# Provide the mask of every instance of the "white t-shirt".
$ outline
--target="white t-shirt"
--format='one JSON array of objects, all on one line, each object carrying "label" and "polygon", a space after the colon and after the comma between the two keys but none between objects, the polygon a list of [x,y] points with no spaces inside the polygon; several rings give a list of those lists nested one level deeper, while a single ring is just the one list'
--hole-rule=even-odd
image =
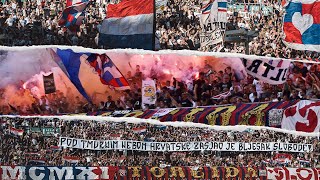
[{"label": "white t-shirt", "polygon": [[12,18],[9,17],[6,21],[6,22],[8,25],[9,26],[13,26],[14,19],[11,17]]},{"label": "white t-shirt", "polygon": [[11,6],[13,9],[16,9],[17,5],[16,3],[12,3]]}]

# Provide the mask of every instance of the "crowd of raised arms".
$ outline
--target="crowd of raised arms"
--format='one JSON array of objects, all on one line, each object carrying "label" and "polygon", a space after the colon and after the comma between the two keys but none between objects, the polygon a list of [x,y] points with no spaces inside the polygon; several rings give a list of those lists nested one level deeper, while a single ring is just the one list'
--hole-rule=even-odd
[{"label": "crowd of raised arms", "polygon": [[[146,105],[146,108],[152,109],[161,108],[188,107],[206,106],[245,103],[270,102],[295,100],[320,99],[320,64],[304,64],[299,62],[291,63],[288,75],[287,82],[281,85],[271,85],[258,80],[249,75],[245,79],[239,80],[233,70],[229,67],[223,70],[213,73],[208,74],[211,68],[209,64],[205,64],[200,70],[199,77],[193,79],[193,83],[180,82],[175,79],[172,81],[164,81],[157,80],[157,102],[153,105]],[[105,96],[105,100],[91,104],[87,103],[82,96],[76,96],[70,93],[65,94],[58,89],[57,92],[38,98],[33,96],[29,89],[20,88],[19,92],[15,95],[22,98],[28,98],[27,103],[11,104],[6,101],[5,93],[6,89],[0,89],[0,114],[52,114],[75,113],[82,113],[100,111],[125,110],[141,110],[141,84],[143,75],[138,64],[134,73],[127,73],[127,79],[131,86],[131,90],[120,91],[117,97],[113,97],[107,94]],[[216,96],[224,92],[225,96]]]},{"label": "crowd of raised arms", "polygon": [[[200,77],[194,80],[192,85],[172,79],[166,82],[157,77],[157,101],[156,105],[147,106],[147,108],[184,107],[218,105],[224,104],[290,100],[303,99],[318,99],[320,95],[320,65],[295,62],[291,65],[287,83],[276,86],[262,82],[249,76],[241,81],[230,67],[211,74],[210,65],[206,63],[200,71]],[[57,44],[66,45],[75,45],[93,48],[98,48],[97,43],[101,21],[105,18],[105,10],[108,3],[117,3],[117,1],[90,1],[85,20],[76,34],[70,32],[65,28],[58,25],[59,17],[64,7],[64,1],[53,1],[39,0],[37,1],[5,1],[1,2],[0,21],[0,45],[6,45],[11,46]],[[283,11],[279,1],[252,1],[248,2],[236,1],[228,4],[228,16],[229,22],[226,28],[230,30],[242,28],[259,31],[259,36],[253,39],[249,44],[250,54],[275,57],[282,57],[294,59],[318,59],[318,53],[305,51],[297,51],[286,48],[281,40],[281,28]],[[135,72],[127,73],[126,77],[130,82],[131,90],[125,91],[120,98],[106,95],[103,102],[88,105],[81,96],[76,97],[65,94],[58,90],[57,92],[42,98],[33,98],[29,91],[21,88],[21,94],[30,94],[31,104],[11,104],[0,102],[0,114],[44,114],[73,113],[103,110],[126,109],[141,109],[141,82],[143,75],[139,66],[137,66]],[[203,2],[196,0],[178,1],[170,0],[162,12],[157,14],[157,34],[162,49],[186,49],[206,51],[215,51],[215,46],[200,48],[199,39],[200,28],[198,15]],[[245,49],[244,43],[225,43],[222,52],[229,52],[244,53]],[[220,99],[211,99],[217,95],[229,91],[231,88],[231,95]],[[0,89],[0,97],[4,96],[4,89]]]},{"label": "crowd of raised arms", "polygon": [[[102,0],[92,0],[86,12],[86,16],[83,23],[77,33],[71,33],[65,28],[58,25],[60,15],[65,7],[65,1],[45,0],[29,0],[23,1],[5,0],[0,3],[1,7],[0,16],[0,44],[10,46],[39,45],[74,45],[93,48],[103,48],[98,46],[99,29],[103,20],[106,16],[106,6],[110,3],[112,4],[120,2],[117,0],[108,1]],[[305,59],[315,59],[319,57],[319,53],[304,51],[297,51],[286,48],[281,40],[282,36],[282,20],[283,10],[279,1],[256,0],[246,1],[238,0],[229,2],[228,7],[228,19],[227,30],[244,29],[259,31],[259,35],[249,43],[249,50],[250,54],[266,56]],[[157,20],[156,32],[160,45],[160,49],[186,49],[206,51],[216,51],[216,46],[208,46],[200,48],[200,38],[199,34],[201,29],[198,15],[203,4],[201,0],[190,0],[182,1],[168,0],[167,5],[162,11],[157,13],[156,22]],[[241,43],[225,43],[221,51],[226,52],[245,53],[245,45],[242,41]]]},{"label": "crowd of raised arms", "polygon": [[[320,147],[319,140],[315,137],[308,137],[289,134],[264,129],[260,130],[247,129],[244,131],[225,131],[194,127],[178,127],[140,123],[119,122],[105,121],[101,122],[95,121],[87,121],[78,119],[65,121],[60,119],[28,118],[9,118],[1,117],[0,137],[1,136],[0,164],[5,165],[52,165],[54,166],[75,164],[81,166],[140,166],[138,165],[167,167],[174,166],[217,166],[268,167],[319,167],[319,153]],[[267,152],[252,152],[204,151],[155,152],[142,151],[120,150],[111,150],[107,151],[99,150],[90,150],[70,148],[58,148],[59,136],[66,137],[84,139],[109,140],[131,140],[149,142],[183,142],[206,141],[229,142],[278,142],[293,143],[312,144],[313,148],[311,152],[306,152],[302,153],[269,151]],[[13,128],[23,130],[23,134],[15,134],[9,129]],[[45,133],[44,129],[49,129],[49,133]],[[135,131],[142,128],[146,131]],[[283,156],[279,158],[279,153]]]},{"label": "crowd of raised arms", "polygon": [[[143,63],[131,68],[131,71],[121,72],[129,82],[130,90],[102,94],[103,100],[98,99],[95,94],[89,94],[94,103],[90,103],[78,93],[74,94],[66,84],[66,89],[58,89],[53,93],[37,97],[27,88],[21,85],[14,87],[17,91],[14,97],[24,101],[9,101],[7,94],[8,88],[0,88],[0,166],[106,166],[129,167],[149,166],[156,167],[242,167],[263,169],[267,167],[320,168],[320,137],[279,129],[248,127],[240,130],[235,127],[230,130],[218,130],[217,126],[193,125],[189,127],[187,123],[180,125],[147,120],[136,122],[108,117],[85,116],[85,118],[67,116],[32,116],[26,117],[14,115],[51,115],[76,114],[103,111],[128,110],[142,110],[166,108],[178,108],[208,106],[221,106],[229,104],[308,100],[320,100],[320,64],[314,63],[320,57],[318,52],[292,50],[282,43],[282,24],[284,11],[279,0],[231,0],[228,4],[226,30],[246,29],[259,32],[257,37],[250,40],[247,52],[252,55],[310,61],[292,61],[288,69],[286,82],[278,85],[271,85],[243,72],[241,78],[231,66],[218,70],[207,60],[195,69],[192,65],[185,67],[185,71],[197,74],[187,82],[174,78],[165,80],[156,72],[147,74],[143,70]],[[99,33],[102,22],[106,16],[106,5],[120,2],[122,0],[90,0],[83,23],[76,33],[58,25],[59,18],[65,7],[65,1],[51,0],[1,0],[0,5],[0,45],[7,46],[56,45],[81,46],[87,48],[104,49],[98,45]],[[159,42],[159,50],[169,49],[174,50],[194,50],[206,52],[215,52],[246,53],[246,44],[242,42],[225,42],[217,45],[201,47],[200,42],[201,28],[198,15],[203,4],[202,0],[168,0],[166,7],[156,14],[156,35]],[[72,138],[85,141],[113,140],[121,142],[136,141],[147,143],[195,143],[211,142],[247,144],[254,143],[273,143],[308,146],[309,151],[279,150],[244,150],[240,151],[216,150],[163,150],[159,151],[130,149],[117,149],[107,150],[61,146],[61,138]],[[156,104],[142,104],[142,82],[147,76],[156,81]]]}]

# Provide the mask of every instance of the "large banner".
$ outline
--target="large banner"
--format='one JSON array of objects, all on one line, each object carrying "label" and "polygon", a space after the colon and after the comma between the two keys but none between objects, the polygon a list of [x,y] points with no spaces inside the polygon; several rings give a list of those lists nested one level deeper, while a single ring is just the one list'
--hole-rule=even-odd
[{"label": "large banner", "polygon": [[79,167],[75,166],[71,167],[61,166],[7,166],[0,166],[0,179],[5,180],[13,179],[16,180],[46,180],[50,179],[57,180],[86,180],[84,179],[93,180],[101,180],[114,179],[117,169],[116,167]]},{"label": "large banner", "polygon": [[227,20],[227,2],[223,0],[218,0],[214,1],[210,0],[210,1],[203,2],[203,5],[201,9],[200,19],[200,23],[202,30],[200,34],[200,43],[202,47],[206,47],[205,46],[217,44],[223,42],[223,39],[225,35],[226,24]]},{"label": "large banner", "polygon": [[231,178],[248,179],[265,179],[265,177],[259,177],[259,171],[261,170],[256,167],[200,167],[166,166],[168,167],[138,166],[128,167],[124,166],[92,167],[79,167],[75,166],[71,167],[65,166],[0,166],[0,179],[5,180],[9,179],[22,180],[45,180],[49,179],[58,180],[113,180],[117,179],[126,180],[132,179],[139,180],[164,179],[178,180],[184,179],[188,180],[195,179],[215,179],[222,180]]},{"label": "large banner", "polygon": [[318,31],[320,22],[319,19],[320,15],[319,10],[320,1],[310,1],[296,0],[294,1],[285,1],[284,7],[285,11],[283,26],[283,32],[284,36],[283,41],[289,48],[306,51],[304,50],[316,51],[320,52],[320,32]]},{"label": "large banner", "polygon": [[284,167],[260,169],[256,167],[202,167],[192,166],[188,167],[180,166],[164,166],[160,167],[154,166],[109,166],[105,167],[101,166],[92,167],[64,166],[0,166],[0,179],[7,180],[5,179],[28,180],[44,180],[48,179],[63,180],[76,180],[80,179],[101,180],[110,180],[121,179],[125,180],[134,179],[140,180],[145,179],[167,179],[178,180],[185,179],[189,180],[194,179],[215,179],[219,180],[232,179],[257,179],[264,180],[268,179],[277,180],[316,180],[320,179],[320,168],[288,168]]},{"label": "large banner", "polygon": [[264,60],[257,59],[251,60],[243,58],[242,60],[244,65],[246,68],[246,72],[262,81],[272,84],[282,84],[286,82],[287,76],[287,71],[289,67],[290,63],[290,61],[278,60],[272,60],[262,59]]},{"label": "large banner", "polygon": [[290,107],[289,107],[284,111],[283,116],[281,128],[291,130],[301,131],[308,132],[320,132],[320,102],[318,101],[300,101]]},{"label": "large banner", "polygon": [[248,104],[242,104],[230,105],[215,107],[178,108],[168,108],[155,110],[137,111],[120,111],[123,113],[107,112],[99,112],[89,113],[86,115],[102,116],[125,117],[134,117],[146,119],[157,119],[163,122],[168,122],[179,121],[199,123],[214,125],[220,125],[224,126],[231,125],[244,125],[263,126],[276,127],[291,130],[307,132],[319,132],[320,128],[320,102],[308,100],[301,100],[299,101],[294,101],[272,102]]},{"label": "large banner", "polygon": [[286,108],[296,104],[299,101],[286,101],[284,102],[268,102],[264,103],[244,104],[229,105],[216,107],[207,107],[185,108],[174,108],[157,110],[135,111],[117,111],[117,113],[111,112],[106,112],[102,111],[100,112],[88,113],[87,115],[103,116],[126,117],[135,117],[139,118],[148,119],[152,118],[157,119],[163,122],[167,122],[182,121],[187,122],[202,123],[212,125],[221,125],[225,126],[230,125],[247,125],[262,126],[281,127],[281,124],[283,112]]},{"label": "large banner", "polygon": [[285,168],[287,167],[271,168],[267,167],[267,177],[268,179],[277,180],[285,180],[283,179],[290,180],[319,180],[320,178],[320,168]]},{"label": "large banner", "polygon": [[191,142],[147,142],[141,141],[119,140],[92,140],[80,139],[64,137],[59,137],[59,146],[63,147],[80,149],[99,150],[121,150],[144,151],[158,151],[162,152],[165,151],[169,152],[184,151],[241,151],[245,152],[252,151],[271,151],[294,152],[309,152],[313,151],[313,145],[311,144],[286,143],[280,142],[251,142],[247,143],[241,142]]}]

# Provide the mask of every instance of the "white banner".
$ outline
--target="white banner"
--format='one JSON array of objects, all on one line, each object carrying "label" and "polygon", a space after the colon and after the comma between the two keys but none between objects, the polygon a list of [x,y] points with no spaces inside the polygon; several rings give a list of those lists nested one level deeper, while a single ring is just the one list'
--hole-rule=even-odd
[{"label": "white banner", "polygon": [[287,167],[271,168],[267,167],[267,179],[271,179],[278,180],[278,179],[295,180],[318,180],[320,179],[320,168],[285,168]]},{"label": "white banner", "polygon": [[315,101],[304,100],[300,101],[296,104],[292,106],[285,109],[283,115],[281,126],[282,129],[307,132],[320,132],[320,101]]},{"label": "white banner", "polygon": [[149,105],[157,103],[156,102],[156,88],[155,81],[150,79],[146,80],[143,80],[142,83],[142,107],[143,107],[147,104]]},{"label": "white banner", "polygon": [[[211,22],[209,18],[199,22],[202,22],[200,23],[202,28],[202,30],[200,34],[200,39],[201,47],[217,44],[223,42],[223,38],[225,35],[225,27],[226,27],[225,23],[215,22]],[[206,18],[203,16],[208,16],[206,15],[201,15],[200,19],[201,18]]]},{"label": "white banner", "polygon": [[310,152],[314,150],[312,144],[283,143],[281,142],[252,142],[248,143],[240,142],[148,142],[140,141],[118,140],[93,140],[79,139],[64,137],[60,137],[59,142],[59,146],[62,147],[81,149],[96,150],[126,150],[149,151],[167,151],[171,152],[180,151],[201,151],[205,150],[210,151],[267,151],[297,152]]},{"label": "white banner", "polygon": [[247,73],[264,82],[274,85],[282,84],[286,82],[287,73],[290,63],[290,61],[282,60],[262,59],[253,59],[255,60],[242,58],[243,66],[244,64]]},{"label": "white banner", "polygon": [[225,36],[225,32],[227,19],[227,2],[223,0],[219,0],[219,1],[215,0],[217,1],[209,1],[203,2],[203,5],[201,9],[200,20],[200,25],[202,29],[201,33],[200,34],[200,41],[201,47],[204,47],[210,45],[214,45],[223,42],[223,37]]}]

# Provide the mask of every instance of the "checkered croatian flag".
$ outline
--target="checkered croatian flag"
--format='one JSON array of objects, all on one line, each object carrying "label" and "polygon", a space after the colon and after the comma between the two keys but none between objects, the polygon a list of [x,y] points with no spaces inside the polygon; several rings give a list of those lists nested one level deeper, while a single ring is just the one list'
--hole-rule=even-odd
[{"label": "checkered croatian flag", "polygon": [[201,10],[202,14],[208,14],[212,11],[211,10],[213,3],[214,0],[210,0],[207,4],[202,7]]},{"label": "checkered croatian flag", "polygon": [[81,4],[86,3],[89,1],[87,0],[67,0],[66,3],[66,7],[74,6],[77,5]]},{"label": "checkered croatian flag", "polygon": [[60,26],[64,26],[68,28],[73,31],[74,31],[81,25],[83,20],[85,16],[85,12],[84,12],[89,2],[88,0],[67,0],[67,6],[65,10],[64,10],[60,19],[59,24]]},{"label": "checkered croatian flag", "polygon": [[103,84],[112,86],[116,89],[122,90],[126,89],[130,89],[129,83],[114,64],[110,58],[107,55],[103,54],[102,55],[96,54],[92,54],[88,56],[87,60],[89,63],[95,70],[99,75],[100,79]]},{"label": "checkered croatian flag", "polygon": [[282,3],[284,5],[286,13],[284,17],[283,30],[285,36],[284,38],[284,42],[288,47],[299,50],[307,50],[316,51],[320,52],[320,4],[320,0],[293,0],[291,1],[286,1]]}]

